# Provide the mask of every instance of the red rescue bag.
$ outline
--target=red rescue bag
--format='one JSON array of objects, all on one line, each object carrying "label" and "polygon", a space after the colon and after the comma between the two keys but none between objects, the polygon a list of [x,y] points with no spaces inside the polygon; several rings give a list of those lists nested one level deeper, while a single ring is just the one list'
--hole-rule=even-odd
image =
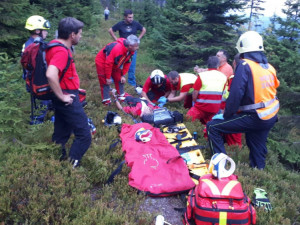
[{"label": "red rescue bag", "polygon": [[251,224],[256,224],[256,212],[248,196],[243,192],[241,184],[237,179],[237,175],[232,175],[226,178],[217,179],[210,174],[208,174],[201,177],[197,186],[189,192],[187,206],[187,210],[184,216],[184,224],[191,224],[195,223],[200,225],[211,225],[242,224],[246,225]]},{"label": "red rescue bag", "polygon": [[[189,191],[195,185],[191,178],[190,178],[188,169],[184,161],[180,156],[178,152],[166,139],[159,129],[154,127],[147,123],[139,123],[133,125],[127,124],[123,124],[120,136],[122,140],[122,148],[125,153],[125,160],[127,164],[131,169],[129,176],[129,185],[146,193],[151,196],[167,196]],[[141,137],[136,139],[136,132],[142,128],[146,129],[147,138]]]}]

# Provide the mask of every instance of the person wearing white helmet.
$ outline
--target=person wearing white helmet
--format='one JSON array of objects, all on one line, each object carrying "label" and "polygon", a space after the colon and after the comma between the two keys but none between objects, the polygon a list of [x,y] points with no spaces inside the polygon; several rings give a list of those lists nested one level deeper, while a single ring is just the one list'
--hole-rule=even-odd
[{"label": "person wearing white helmet", "polygon": [[277,115],[279,108],[279,102],[276,96],[276,90],[280,83],[276,75],[276,71],[273,66],[269,64],[267,58],[263,52],[264,50],[262,37],[256,32],[252,31],[248,31],[241,35],[237,43],[236,47],[239,53],[241,59],[235,70],[235,76],[232,82],[228,99],[226,101],[226,106],[223,114],[219,114],[213,117],[213,120],[207,123],[208,137],[210,146],[213,153],[226,153],[223,140],[222,133],[228,134],[231,133],[245,133],[246,141],[250,151],[250,166],[259,169],[264,169],[267,152],[266,142],[269,132],[277,121]]},{"label": "person wearing white helmet", "polygon": [[141,96],[143,97],[149,102],[154,105],[161,96],[165,96],[167,98],[170,93],[171,89],[171,84],[167,77],[161,70],[157,69],[154,69],[151,74],[146,80],[142,90]]}]

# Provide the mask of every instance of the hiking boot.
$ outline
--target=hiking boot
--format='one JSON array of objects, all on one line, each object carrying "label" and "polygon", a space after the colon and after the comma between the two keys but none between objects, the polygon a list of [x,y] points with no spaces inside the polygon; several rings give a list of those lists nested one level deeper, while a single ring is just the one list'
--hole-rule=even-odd
[{"label": "hiking boot", "polygon": [[70,163],[72,164],[72,168],[75,169],[75,168],[80,167],[80,160],[78,160],[70,158]]},{"label": "hiking boot", "polygon": [[107,99],[102,100],[102,104],[106,105],[110,105],[111,103],[111,99],[109,98]]}]

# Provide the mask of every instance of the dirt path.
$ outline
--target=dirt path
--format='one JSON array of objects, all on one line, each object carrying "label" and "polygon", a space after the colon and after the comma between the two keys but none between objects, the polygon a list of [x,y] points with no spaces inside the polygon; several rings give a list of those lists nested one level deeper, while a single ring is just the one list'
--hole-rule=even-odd
[{"label": "dirt path", "polygon": [[[161,215],[166,219],[164,220],[173,225],[179,225],[183,224],[182,221],[182,212],[178,212],[173,208],[184,208],[185,206],[184,202],[181,199],[179,195],[178,196],[162,197],[157,198],[147,197],[145,201],[141,206],[140,209],[144,211],[147,211],[156,215]],[[153,221],[155,221],[155,218],[153,218]],[[152,223],[155,224],[155,222]]]}]

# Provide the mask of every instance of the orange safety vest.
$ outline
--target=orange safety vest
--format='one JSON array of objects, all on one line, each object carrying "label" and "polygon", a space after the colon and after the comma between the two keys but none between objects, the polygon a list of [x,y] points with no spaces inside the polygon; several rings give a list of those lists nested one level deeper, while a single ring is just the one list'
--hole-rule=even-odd
[{"label": "orange safety vest", "polygon": [[258,63],[248,59],[242,59],[245,61],[242,65],[248,64],[250,68],[252,73],[254,93],[254,104],[246,105],[239,107],[240,111],[255,109],[260,119],[265,120],[270,119],[276,115],[279,109],[279,102],[276,96],[277,91],[276,90],[280,83],[276,75],[276,70],[269,64],[269,68],[265,69]]}]

